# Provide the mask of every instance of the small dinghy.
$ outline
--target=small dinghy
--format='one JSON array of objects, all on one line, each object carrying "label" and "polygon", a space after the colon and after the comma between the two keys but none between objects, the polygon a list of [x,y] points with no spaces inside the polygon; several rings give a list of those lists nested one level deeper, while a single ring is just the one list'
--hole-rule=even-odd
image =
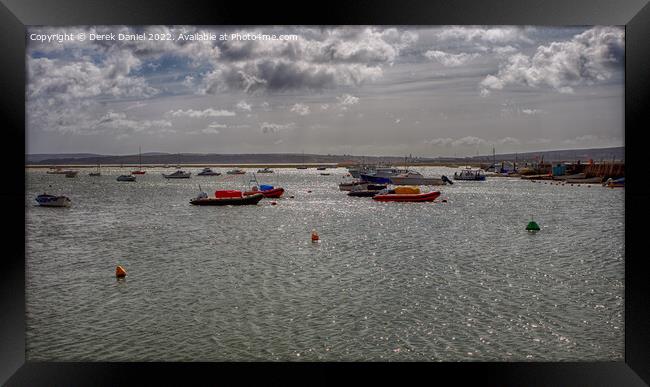
[{"label": "small dinghy", "polygon": [[213,171],[209,168],[202,168],[204,169],[197,174],[199,176],[217,176],[222,175],[220,174],[222,173]]},{"label": "small dinghy", "polygon": [[389,191],[383,191],[373,197],[373,200],[385,202],[430,202],[434,200],[442,194],[438,191],[433,191],[425,193],[421,193],[418,187],[397,187],[393,190]]},{"label": "small dinghy", "polygon": [[177,171],[171,174],[162,174],[164,178],[169,179],[187,179],[191,177],[191,172],[186,172],[181,170],[177,170]]},{"label": "small dinghy", "polygon": [[59,196],[51,195],[44,193],[45,194],[38,195],[35,200],[37,201],[40,206],[49,207],[70,207],[71,201],[68,197],[64,196]]},{"label": "small dinghy", "polygon": [[189,202],[193,205],[208,205],[212,206],[229,205],[256,205],[265,196],[261,193],[258,193],[246,196],[245,197],[241,191],[231,190],[217,190],[215,193],[215,197],[209,198],[205,192],[201,192],[198,196]]},{"label": "small dinghy", "polygon": [[117,177],[116,181],[131,182],[136,181],[136,177],[132,175],[121,175]]},{"label": "small dinghy", "polygon": [[393,191],[386,190],[386,185],[379,185],[370,183],[365,185],[357,185],[353,187],[347,195],[354,197],[373,197],[381,192],[385,192],[388,193]]}]

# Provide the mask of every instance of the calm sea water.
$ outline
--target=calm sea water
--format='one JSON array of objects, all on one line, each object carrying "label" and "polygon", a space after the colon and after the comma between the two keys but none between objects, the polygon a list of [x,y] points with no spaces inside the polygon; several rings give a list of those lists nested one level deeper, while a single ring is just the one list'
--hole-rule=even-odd
[{"label": "calm sea water", "polygon": [[[211,194],[218,188],[243,188],[248,178],[225,175],[166,181],[159,173],[172,170],[152,169],[132,183],[114,180],[128,169],[102,169],[102,177],[88,177],[85,169],[74,179],[35,170],[27,170],[26,219],[27,360],[130,361],[223,361],[227,360],[352,361],[517,361],[622,360],[624,351],[624,190],[590,186],[559,186],[508,178],[489,178],[484,182],[461,182],[440,188],[447,203],[377,203],[368,198],[350,198],[336,186],[347,171],[342,168],[331,170],[332,176],[321,176],[318,171],[287,169],[273,175],[257,175],[261,183],[281,184],[287,191],[275,206],[266,198],[256,206],[226,207],[195,207],[187,202],[198,193],[198,185]],[[69,195],[73,203],[71,208],[36,208],[35,195],[44,192]],[[422,173],[453,175],[453,168],[421,168]],[[524,229],[532,215],[542,231],[528,234]],[[122,265],[129,275],[123,280],[115,279],[115,265]],[[322,243],[310,243],[310,230],[318,229]]]}]

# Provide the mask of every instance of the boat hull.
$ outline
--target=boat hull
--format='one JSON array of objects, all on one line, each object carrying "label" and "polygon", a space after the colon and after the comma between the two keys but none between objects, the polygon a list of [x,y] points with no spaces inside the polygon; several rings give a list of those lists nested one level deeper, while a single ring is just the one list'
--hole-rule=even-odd
[{"label": "boat hull", "polygon": [[384,202],[430,202],[434,200],[442,194],[438,191],[432,191],[432,192],[417,194],[380,194],[373,196],[373,200]]},{"label": "boat hull", "polygon": [[132,171],[131,174],[134,175],[143,175],[147,172],[145,171]]},{"label": "boat hull", "polygon": [[280,198],[284,192],[284,188],[274,188],[274,189],[262,191],[248,191],[243,193],[243,195],[248,196],[254,195],[257,194],[261,194],[266,198]]},{"label": "boat hull", "polygon": [[190,174],[182,175],[167,175],[163,174],[163,176],[167,179],[188,179],[192,176]]},{"label": "boat hull", "polygon": [[70,199],[64,196],[43,195],[39,195],[36,200],[40,206],[47,207],[69,207],[71,203]]},{"label": "boat hull", "polygon": [[189,202],[193,205],[212,206],[237,205],[256,205],[260,200],[264,198],[264,194],[258,193],[256,194],[250,195],[237,198],[238,197],[212,198],[206,198],[194,199]]},{"label": "boat hull", "polygon": [[354,191],[350,191],[347,195],[353,197],[373,197],[379,193],[381,191],[375,190],[358,190]]},{"label": "boat hull", "polygon": [[364,174],[360,174],[360,178],[365,181],[374,183],[383,184],[390,184],[391,182],[391,178],[387,177],[383,177],[375,176]]},{"label": "boat hull", "polygon": [[218,176],[222,174],[218,172],[211,172],[209,173],[198,173],[197,176]]},{"label": "boat hull", "polygon": [[119,181],[124,182],[132,182],[136,181],[135,176],[122,175],[124,176],[120,176],[115,180]]},{"label": "boat hull", "polygon": [[446,183],[440,178],[428,178],[406,177],[393,177],[389,179],[391,180],[392,184],[399,185],[443,185]]}]

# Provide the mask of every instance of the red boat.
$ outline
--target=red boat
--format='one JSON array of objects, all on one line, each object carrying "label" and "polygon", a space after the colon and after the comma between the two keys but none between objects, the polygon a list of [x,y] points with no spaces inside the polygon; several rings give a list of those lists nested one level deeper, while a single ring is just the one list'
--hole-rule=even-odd
[{"label": "red boat", "polygon": [[252,189],[254,190],[244,192],[243,194],[244,196],[248,196],[260,193],[266,198],[280,198],[284,192],[284,189],[280,187],[276,188],[274,188],[266,190],[258,190]]},{"label": "red boat", "polygon": [[137,171],[132,171],[131,174],[134,175],[143,175],[147,172],[145,171],[139,170]]},{"label": "red boat", "polygon": [[385,202],[430,202],[434,200],[442,194],[438,191],[433,191],[431,192],[415,194],[380,194],[373,196],[373,200]]},{"label": "red boat", "polygon": [[216,190],[214,198],[208,198],[207,194],[203,193],[189,202],[193,205],[207,205],[211,206],[228,205],[256,205],[264,196],[259,193],[247,196],[242,195],[242,191],[230,190]]}]

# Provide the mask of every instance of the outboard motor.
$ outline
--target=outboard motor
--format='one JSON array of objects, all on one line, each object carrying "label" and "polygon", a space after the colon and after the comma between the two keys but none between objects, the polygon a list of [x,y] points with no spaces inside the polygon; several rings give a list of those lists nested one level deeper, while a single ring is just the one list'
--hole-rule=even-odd
[{"label": "outboard motor", "polygon": [[444,175],[442,175],[441,178],[442,181],[447,183],[451,185],[454,183],[448,178]]}]

